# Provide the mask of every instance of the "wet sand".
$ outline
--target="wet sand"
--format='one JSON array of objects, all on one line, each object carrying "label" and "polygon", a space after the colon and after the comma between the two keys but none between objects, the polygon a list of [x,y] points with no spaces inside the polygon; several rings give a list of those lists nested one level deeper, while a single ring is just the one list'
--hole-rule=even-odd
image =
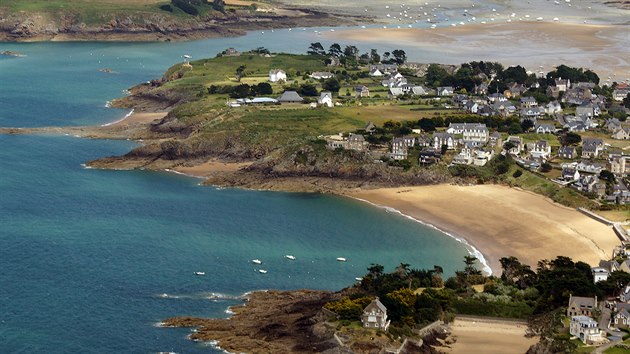
[{"label": "wet sand", "polygon": [[454,27],[422,28],[378,28],[338,30],[334,32],[322,34],[328,39],[356,43],[364,48],[372,44],[385,45],[389,42],[392,48],[404,48],[410,61],[455,64],[476,60],[497,61],[507,66],[520,65],[533,72],[548,72],[560,64],[593,69],[599,74],[603,85],[609,75],[614,82],[630,79],[630,26],[614,25],[594,25],[535,21],[505,23],[469,24]]}]

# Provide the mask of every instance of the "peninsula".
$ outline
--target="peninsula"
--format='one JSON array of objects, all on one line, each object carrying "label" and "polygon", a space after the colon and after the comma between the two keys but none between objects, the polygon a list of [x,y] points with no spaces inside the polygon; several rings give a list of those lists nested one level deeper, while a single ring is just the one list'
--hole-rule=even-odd
[{"label": "peninsula", "polygon": [[361,16],[345,14],[341,16],[332,13],[313,10],[306,6],[298,7],[278,2],[231,0],[175,0],[171,1],[157,0],[108,0],[48,1],[44,0],[26,1],[19,0],[0,4],[0,41],[19,42],[46,41],[156,41],[189,40],[205,38],[243,35],[247,30],[261,30],[279,28],[350,25],[371,20]]}]

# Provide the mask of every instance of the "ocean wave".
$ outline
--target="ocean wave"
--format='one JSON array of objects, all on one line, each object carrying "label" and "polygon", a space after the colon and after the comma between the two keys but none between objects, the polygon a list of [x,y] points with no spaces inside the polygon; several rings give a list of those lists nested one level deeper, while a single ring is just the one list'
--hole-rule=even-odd
[{"label": "ocean wave", "polygon": [[216,350],[219,350],[224,353],[229,354],[235,354],[224,349],[219,346],[219,342],[216,340],[212,340],[208,341],[202,342],[202,344],[206,345]]},{"label": "ocean wave", "polygon": [[106,101],[105,107],[107,108],[111,108],[111,103],[113,102],[109,101]]},{"label": "ocean wave", "polygon": [[102,124],[101,127],[104,127],[111,126],[111,125],[119,123],[130,117],[134,112],[134,109],[131,109],[123,118],[113,122]]},{"label": "ocean wave", "polygon": [[481,251],[476,248],[472,245],[465,239],[456,235],[441,229],[434,225],[416,218],[412,216],[402,213],[401,211],[391,207],[387,206],[380,205],[361,198],[352,197],[353,199],[361,201],[369,204],[376,207],[383,209],[387,212],[397,214],[415,222],[417,222],[440,232],[454,239],[464,245],[468,251],[469,255],[476,257],[479,261],[483,268],[483,271],[487,273],[488,275],[492,275],[492,270],[489,265],[487,261]]}]

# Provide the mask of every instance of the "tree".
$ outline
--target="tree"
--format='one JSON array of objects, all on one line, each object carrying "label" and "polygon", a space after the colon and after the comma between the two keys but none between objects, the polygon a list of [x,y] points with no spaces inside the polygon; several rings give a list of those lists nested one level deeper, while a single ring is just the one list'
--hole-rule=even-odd
[{"label": "tree", "polygon": [[520,124],[523,131],[524,132],[526,132],[535,126],[533,121],[529,119],[524,119]]},{"label": "tree", "polygon": [[298,91],[298,93],[304,96],[317,96],[318,94],[317,90],[315,86],[311,84],[305,84],[301,85]]},{"label": "tree", "polygon": [[344,48],[344,49],[343,53],[346,58],[352,59],[356,59],[358,55],[359,51],[357,47],[356,46],[348,45]]},{"label": "tree", "polygon": [[252,87],[252,92],[256,95],[269,95],[273,93],[273,89],[271,85],[266,82],[262,82],[258,84],[253,86]]},{"label": "tree", "polygon": [[525,83],[528,78],[527,72],[524,67],[518,66],[510,67],[503,71],[500,77],[503,81],[507,83],[511,82],[515,82],[519,84]]},{"label": "tree", "polygon": [[377,264],[372,263],[367,269],[369,273],[369,275],[375,278],[376,278],[380,277],[383,273],[384,269],[384,266]]},{"label": "tree", "polygon": [[329,51],[328,54],[335,57],[340,57],[343,53],[341,47],[338,43],[334,43],[329,47]]},{"label": "tree", "polygon": [[309,55],[313,55],[322,56],[326,54],[326,53],[321,43],[319,42],[313,42],[315,43],[311,43],[308,49],[307,54]]},{"label": "tree", "polygon": [[396,63],[401,64],[405,63],[407,59],[406,53],[404,50],[398,49],[392,51],[392,55],[394,56],[394,59],[393,59]]},{"label": "tree", "polygon": [[503,149],[507,151],[508,151],[516,147],[516,146],[513,142],[509,141],[507,141],[507,142],[503,144]]},{"label": "tree", "polygon": [[377,49],[371,49],[370,54],[370,61],[372,64],[376,64],[380,63],[381,59],[380,55],[378,53]]},{"label": "tree", "polygon": [[225,1],[223,0],[214,0],[212,3],[212,7],[217,11],[224,13],[225,11]]},{"label": "tree", "polygon": [[423,118],[418,121],[418,124],[423,131],[427,132],[431,132],[436,130],[436,126],[435,122],[431,119],[427,118]]},{"label": "tree", "polygon": [[425,80],[426,84],[435,87],[442,85],[442,81],[448,76],[449,76],[445,69],[437,64],[430,64],[427,69],[425,76]]},{"label": "tree", "polygon": [[244,72],[247,66],[241,65],[236,69],[236,78],[238,82],[240,82],[242,77],[244,76]]},{"label": "tree", "polygon": [[443,144],[441,147],[441,153],[442,155],[446,154],[446,153],[448,150],[448,146],[447,144]]},{"label": "tree", "polygon": [[611,184],[615,183],[616,178],[614,174],[610,171],[606,170],[602,170],[599,175],[599,178]]},{"label": "tree", "polygon": [[515,122],[511,124],[508,129],[508,133],[513,135],[515,134],[519,134],[523,133],[523,130],[520,124],[516,122]]},{"label": "tree", "polygon": [[630,110],[630,93],[628,94],[627,94],[625,98],[624,98],[622,102],[624,107],[629,108]]},{"label": "tree", "polygon": [[245,98],[251,95],[251,89],[249,85],[247,84],[243,84],[236,86],[230,95],[230,97],[235,98]]},{"label": "tree", "polygon": [[552,165],[546,162],[541,164],[541,172],[545,173],[551,171],[552,169]]},{"label": "tree", "polygon": [[340,88],[341,88],[341,85],[337,78],[333,77],[328,79],[323,82],[322,86],[324,90],[329,91],[333,93],[338,93]]},{"label": "tree", "polygon": [[581,141],[582,140],[580,135],[572,132],[567,132],[567,133],[563,135],[560,139],[563,145],[578,145]]}]

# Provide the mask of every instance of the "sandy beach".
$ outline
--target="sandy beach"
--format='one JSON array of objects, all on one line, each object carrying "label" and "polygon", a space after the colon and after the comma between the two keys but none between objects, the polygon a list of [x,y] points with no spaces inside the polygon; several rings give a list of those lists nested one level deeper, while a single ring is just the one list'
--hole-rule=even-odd
[{"label": "sandy beach", "polygon": [[619,25],[598,25],[555,22],[514,22],[508,23],[499,21],[485,24],[473,23],[455,27],[443,25],[435,29],[425,28],[376,28],[339,30],[335,32],[322,34],[328,39],[355,43],[361,48],[366,48],[370,45],[389,46],[393,48],[404,48],[410,61],[423,62],[436,62],[448,64],[458,64],[475,60],[498,61],[506,66],[521,65],[533,72],[548,72],[560,64],[593,69],[599,74],[603,85],[609,75],[613,81],[620,81],[630,79],[630,45],[629,26]]},{"label": "sandy beach", "polygon": [[493,274],[500,275],[501,271],[499,259],[506,256],[515,256],[524,263],[528,264],[535,268],[540,259],[552,259],[560,255],[566,256],[595,265],[602,259],[609,258],[613,249],[619,242],[612,229],[574,210],[555,203],[549,199],[539,195],[499,185],[458,186],[452,185],[436,185],[435,186],[407,187],[356,191],[345,194],[351,197],[361,199],[380,206],[390,207],[417,219],[431,224],[445,231],[464,239],[482,253],[492,270]]},{"label": "sandy beach", "polygon": [[[530,346],[536,343],[540,339],[536,337],[529,338],[525,337],[527,324],[523,322],[518,322],[458,317],[451,326],[452,334],[456,341],[447,352],[452,353],[483,354],[492,353],[515,354],[521,354],[526,352]],[[445,350],[441,346],[439,350]]]}]

